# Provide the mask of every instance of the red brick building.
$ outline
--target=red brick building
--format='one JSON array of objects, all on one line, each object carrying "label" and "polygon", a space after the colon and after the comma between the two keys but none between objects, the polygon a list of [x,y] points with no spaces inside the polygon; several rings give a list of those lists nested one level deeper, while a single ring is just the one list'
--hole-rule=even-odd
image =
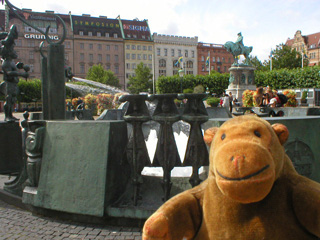
[{"label": "red brick building", "polygon": [[222,73],[227,73],[233,62],[233,57],[231,53],[227,52],[227,51],[222,44],[217,44],[201,43],[201,41],[198,45],[197,49],[198,57],[198,74],[201,75],[205,75],[209,74],[209,68],[211,72],[212,71],[216,71]]}]

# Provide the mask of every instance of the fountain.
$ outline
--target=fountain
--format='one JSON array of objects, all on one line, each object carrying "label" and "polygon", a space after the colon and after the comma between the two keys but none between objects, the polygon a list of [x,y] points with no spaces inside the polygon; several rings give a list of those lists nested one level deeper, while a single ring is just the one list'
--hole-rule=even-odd
[{"label": "fountain", "polygon": [[[7,151],[6,159],[0,158],[0,169],[2,174],[13,174],[19,172],[14,179],[6,184],[0,195],[12,193],[25,204],[29,205],[34,212],[44,214],[67,215],[69,219],[80,218],[84,221],[97,221],[106,222],[112,219],[114,224],[121,224],[132,219],[135,225],[141,226],[145,220],[166,200],[177,194],[198,184],[206,178],[206,174],[200,174],[208,164],[208,153],[202,137],[203,130],[213,126],[219,126],[229,118],[210,118],[203,104],[204,94],[184,94],[124,95],[120,101],[127,102],[127,107],[122,120],[76,121],[65,121],[65,107],[63,90],[57,94],[51,93],[62,89],[51,83],[57,76],[50,68],[61,56],[54,51],[61,51],[60,46],[53,45],[51,51],[54,53],[48,55],[47,67],[43,58],[43,74],[44,88],[43,98],[49,100],[44,106],[45,120],[29,120],[26,112],[20,128],[17,122],[0,124],[1,131],[0,140],[4,144],[0,146],[3,152]],[[285,147],[288,154],[294,161],[297,170],[316,181],[320,181],[320,163],[319,135],[314,129],[320,126],[320,117],[313,116],[296,118],[265,118],[272,123],[279,122],[287,126],[291,135]],[[185,108],[179,112],[174,103],[175,98],[186,101]],[[62,105],[54,109],[51,102]],[[57,65],[59,75],[63,66]],[[179,135],[175,129],[183,128]],[[153,105],[152,109],[146,108],[149,103]],[[9,146],[7,139],[11,140]],[[157,170],[152,173],[151,169]]]}]

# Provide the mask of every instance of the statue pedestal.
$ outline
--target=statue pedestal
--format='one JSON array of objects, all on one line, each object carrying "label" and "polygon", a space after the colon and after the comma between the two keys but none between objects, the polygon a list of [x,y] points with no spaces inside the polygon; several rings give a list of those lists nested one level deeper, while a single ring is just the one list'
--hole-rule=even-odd
[{"label": "statue pedestal", "polygon": [[255,68],[252,66],[245,65],[239,64],[240,65],[235,65],[230,68],[229,67],[230,74],[229,85],[227,90],[226,91],[227,93],[232,92],[232,95],[236,97],[241,104],[242,102],[242,95],[245,90],[256,90],[256,88],[254,78],[254,72]]}]

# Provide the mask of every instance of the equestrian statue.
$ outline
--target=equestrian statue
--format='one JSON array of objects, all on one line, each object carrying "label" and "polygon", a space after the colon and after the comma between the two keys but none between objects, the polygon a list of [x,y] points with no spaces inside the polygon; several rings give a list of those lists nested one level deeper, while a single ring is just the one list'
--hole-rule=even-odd
[{"label": "equestrian statue", "polygon": [[250,65],[249,56],[253,48],[252,46],[248,47],[243,45],[243,37],[241,33],[242,32],[238,33],[238,37],[236,41],[236,42],[229,41],[224,44],[224,46],[228,52],[229,52],[233,55],[234,59],[234,61],[233,65],[238,65],[238,60],[240,55],[244,55],[245,59],[244,65]]}]

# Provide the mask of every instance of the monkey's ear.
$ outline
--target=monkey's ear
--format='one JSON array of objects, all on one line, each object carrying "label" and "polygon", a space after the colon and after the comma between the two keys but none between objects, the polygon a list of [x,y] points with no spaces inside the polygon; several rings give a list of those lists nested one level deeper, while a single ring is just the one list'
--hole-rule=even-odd
[{"label": "monkey's ear", "polygon": [[204,140],[207,145],[210,146],[213,139],[216,133],[219,129],[218,127],[214,127],[207,129],[204,133]]},{"label": "monkey's ear", "polygon": [[274,124],[273,123],[272,127],[274,130],[279,139],[280,143],[283,145],[287,140],[289,136],[289,132],[286,126],[282,124],[278,123]]}]

